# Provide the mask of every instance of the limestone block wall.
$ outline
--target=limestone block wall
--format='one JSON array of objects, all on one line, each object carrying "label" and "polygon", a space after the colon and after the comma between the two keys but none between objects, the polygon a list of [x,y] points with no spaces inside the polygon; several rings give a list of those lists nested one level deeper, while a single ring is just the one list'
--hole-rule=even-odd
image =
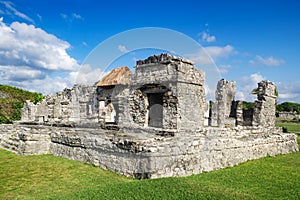
[{"label": "limestone block wall", "polygon": [[94,86],[75,85],[72,89],[66,89],[62,92],[54,94],[49,95],[41,102],[35,105],[27,100],[22,111],[22,122],[35,122],[49,124],[65,124],[72,123],[77,124],[94,123],[98,123],[98,102],[96,93],[96,87]]},{"label": "limestone block wall", "polygon": [[181,130],[196,130],[202,128],[204,125],[204,114],[206,110],[206,105],[205,92],[204,87],[202,87],[198,85],[190,84],[183,82],[178,82],[177,85],[178,111],[179,115],[178,116],[178,129]]},{"label": "limestone block wall", "polygon": [[276,112],[276,117],[280,118],[281,119],[286,119],[290,120],[295,119],[300,119],[300,115],[295,112],[278,112],[277,114]]},{"label": "limestone block wall", "polygon": [[[187,129],[194,129],[201,128],[204,123],[204,113],[207,107],[205,98],[204,79],[204,73],[196,69],[191,61],[165,54],[157,55],[151,56],[145,60],[137,61],[135,73],[132,77],[130,85],[130,95],[128,99],[128,108],[127,113],[130,113],[129,117],[122,119],[126,120],[120,123],[121,127],[129,126],[136,127],[146,127],[151,126],[151,102],[150,104],[151,95],[156,94],[162,94],[162,98],[161,105],[156,104],[161,107],[162,114],[159,113],[159,108],[157,111],[158,115],[162,115],[161,125],[155,126],[164,129],[182,130]],[[154,99],[158,99],[160,97],[154,97]]]},{"label": "limestone block wall", "polygon": [[169,83],[176,82],[184,82],[192,84],[204,86],[205,76],[204,72],[195,69],[193,62],[185,59],[172,56],[165,54],[157,55],[151,56],[148,59],[144,60],[137,61],[137,64],[135,68],[135,72],[131,80],[131,86],[136,87],[140,87],[147,84],[161,84],[167,87]]},{"label": "limestone block wall", "polygon": [[170,129],[177,130],[178,126],[179,108],[179,106],[178,97],[174,95],[173,91],[168,91],[164,94],[163,101],[163,108],[164,108],[163,112],[163,116],[168,116],[163,118],[163,127],[167,128],[165,129]]},{"label": "limestone block wall", "polygon": [[151,136],[144,134],[126,133],[119,131],[107,131],[99,129],[85,129],[41,126],[0,125],[0,147],[6,149],[25,155],[50,153],[54,155],[90,163],[103,168],[111,170],[124,175],[139,178],[153,178],[177,176],[185,176],[218,169],[236,165],[245,161],[260,158],[269,155],[273,155],[290,153],[298,151],[298,145],[296,139],[296,135],[283,133],[280,128],[270,127],[249,127],[221,128],[206,128],[200,131],[177,134],[173,137]]},{"label": "limestone block wall", "polygon": [[39,126],[26,126],[10,125],[6,125],[2,124],[4,125],[0,125],[0,148],[6,149],[13,152],[23,155],[44,154],[50,154],[50,136],[51,128],[42,128]]},{"label": "limestone block wall", "polygon": [[139,89],[132,91],[132,92],[128,100],[129,101],[130,111],[130,115],[127,117],[131,117],[133,122],[142,127],[144,127],[147,123],[147,111],[148,103],[146,94],[145,94],[140,90]]}]

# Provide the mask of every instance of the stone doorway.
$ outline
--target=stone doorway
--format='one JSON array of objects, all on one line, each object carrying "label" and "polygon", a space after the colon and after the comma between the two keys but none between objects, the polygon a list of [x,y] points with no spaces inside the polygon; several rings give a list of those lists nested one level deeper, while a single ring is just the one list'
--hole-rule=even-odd
[{"label": "stone doorway", "polygon": [[115,124],[116,122],[116,112],[111,100],[109,99],[101,99],[99,102],[99,121],[104,123],[107,124]]},{"label": "stone doorway", "polygon": [[147,94],[148,100],[148,125],[152,127],[162,128],[163,122],[163,93],[149,93]]}]

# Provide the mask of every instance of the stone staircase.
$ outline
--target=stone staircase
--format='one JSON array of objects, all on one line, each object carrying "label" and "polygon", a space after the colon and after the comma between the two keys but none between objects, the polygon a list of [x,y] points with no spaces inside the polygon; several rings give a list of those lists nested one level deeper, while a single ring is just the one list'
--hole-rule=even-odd
[{"label": "stone staircase", "polygon": [[16,133],[12,133],[14,134],[1,134],[0,139],[0,148],[2,148],[12,152],[20,154],[19,153],[20,148],[19,147],[21,142],[20,141],[19,135]]}]

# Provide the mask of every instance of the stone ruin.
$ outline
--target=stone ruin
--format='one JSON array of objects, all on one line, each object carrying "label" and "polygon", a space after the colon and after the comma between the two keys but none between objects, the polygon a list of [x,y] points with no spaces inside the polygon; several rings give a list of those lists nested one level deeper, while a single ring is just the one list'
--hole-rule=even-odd
[{"label": "stone ruin", "polygon": [[243,101],[235,101],[235,83],[223,79],[218,82],[214,102],[207,102],[204,88],[205,80],[205,73],[195,68],[192,61],[166,54],[151,56],[145,60],[137,61],[134,74],[126,67],[121,67],[113,70],[93,86],[76,85],[71,89],[66,89],[62,92],[48,96],[40,103],[35,105],[27,100],[22,111],[22,119],[20,123],[0,126],[0,147],[23,155],[40,154],[51,154],[90,163],[115,172],[140,179],[191,175],[236,165],[246,161],[271,155],[284,154],[299,151],[296,139],[296,135],[283,133],[281,128],[275,127],[275,106],[276,102],[275,85],[268,81],[258,82],[257,99],[254,103],[254,109],[249,111],[243,110]]},{"label": "stone ruin", "polygon": [[283,112],[278,112],[276,113],[276,117],[282,120],[298,120],[300,123],[300,114],[296,114],[298,113],[295,111],[294,112],[288,111],[281,111]]}]

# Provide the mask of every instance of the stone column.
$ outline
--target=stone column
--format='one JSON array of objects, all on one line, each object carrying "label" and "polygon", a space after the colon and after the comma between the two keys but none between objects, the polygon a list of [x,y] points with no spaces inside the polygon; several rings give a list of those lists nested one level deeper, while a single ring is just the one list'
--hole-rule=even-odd
[{"label": "stone column", "polygon": [[229,120],[230,115],[233,101],[234,101],[235,95],[235,87],[236,83],[234,82],[230,82],[224,79],[220,79],[222,80],[218,81],[217,88],[215,95],[216,100],[213,105],[212,108],[212,125],[215,126],[224,127],[226,123],[233,122],[233,120]]},{"label": "stone column", "polygon": [[243,122],[244,124],[243,119],[243,101],[237,101],[236,104],[236,125],[239,126],[243,126]]},{"label": "stone column", "polygon": [[267,127],[276,125],[275,124],[275,114],[276,98],[277,98],[275,93],[276,89],[276,86],[272,82],[265,80],[258,83],[258,87],[256,91],[257,95],[257,99],[254,103],[253,124],[253,126],[262,126]]}]

